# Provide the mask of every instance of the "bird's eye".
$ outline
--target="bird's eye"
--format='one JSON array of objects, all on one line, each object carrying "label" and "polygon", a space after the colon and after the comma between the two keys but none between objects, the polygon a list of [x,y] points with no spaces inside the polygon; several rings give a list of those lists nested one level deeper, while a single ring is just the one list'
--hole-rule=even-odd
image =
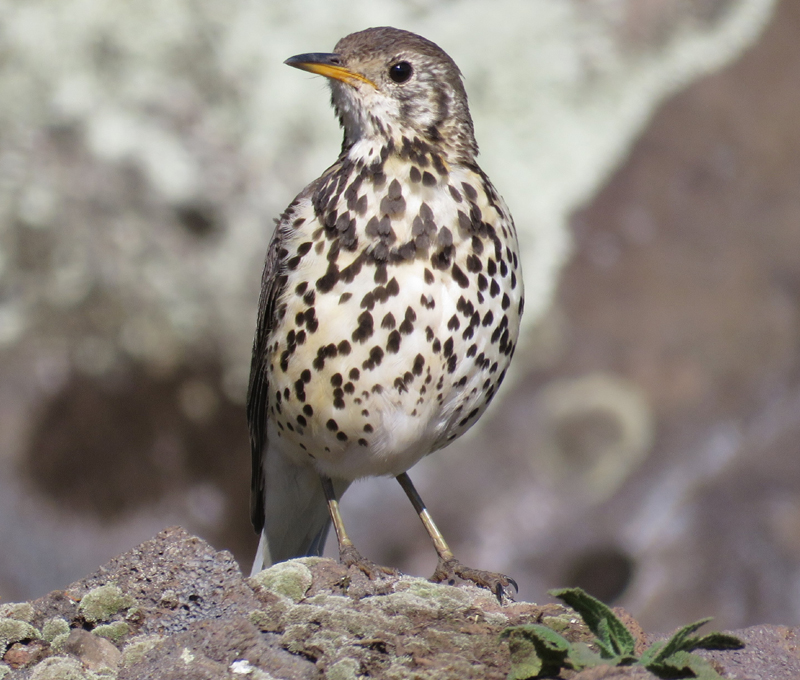
[{"label": "bird's eye", "polygon": [[391,66],[389,70],[389,77],[396,83],[402,83],[407,81],[411,76],[413,72],[411,64],[405,61],[401,61]]}]

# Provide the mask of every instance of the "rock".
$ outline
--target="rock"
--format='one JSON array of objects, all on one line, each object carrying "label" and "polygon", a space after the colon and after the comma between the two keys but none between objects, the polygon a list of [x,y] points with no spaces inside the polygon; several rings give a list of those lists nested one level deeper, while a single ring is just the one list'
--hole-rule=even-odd
[{"label": "rock", "polygon": [[34,664],[40,661],[48,655],[49,645],[42,640],[33,640],[27,644],[19,643],[14,643],[8,650],[3,657],[3,661],[13,669],[29,666]]},{"label": "rock", "polygon": [[63,651],[68,653],[80,659],[86,669],[93,671],[99,671],[107,669],[115,669],[119,663],[121,652],[108,640],[81,629],[72,629],[63,647]]},{"label": "rock", "polygon": [[[4,606],[5,618],[0,620],[10,646],[0,666],[0,677],[15,680],[90,680],[101,676],[129,680],[190,678],[197,680],[244,676],[253,680],[321,678],[343,680],[359,677],[506,680],[510,667],[509,649],[499,635],[507,626],[544,622],[568,636],[586,639],[586,630],[571,610],[554,604],[500,603],[490,592],[471,585],[450,586],[401,575],[371,582],[358,569],[349,569],[329,559],[307,558],[280,564],[246,580],[228,552],[216,552],[208,544],[178,528],[171,528],[100,568],[95,574],[33,602]],[[742,678],[768,677],[777,680],[800,677],[800,657],[796,644],[798,629],[762,625],[738,633],[747,643],[745,650],[707,653],[706,657],[721,671]],[[638,668],[596,667],[572,676],[577,680],[644,680],[652,676]],[[617,610],[641,647],[651,642],[630,614]],[[27,620],[7,618],[13,612]]]}]

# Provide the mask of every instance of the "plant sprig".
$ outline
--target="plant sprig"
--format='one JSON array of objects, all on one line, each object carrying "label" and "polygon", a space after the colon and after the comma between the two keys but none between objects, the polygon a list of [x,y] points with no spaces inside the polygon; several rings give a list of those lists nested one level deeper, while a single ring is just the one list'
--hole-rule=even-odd
[{"label": "plant sprig", "polygon": [[543,624],[529,624],[507,628],[500,636],[509,640],[512,657],[512,667],[507,680],[532,680],[536,678],[557,677],[562,669],[579,670],[596,665],[627,666],[642,666],[659,678],[674,679],[695,678],[699,680],[721,680],[720,676],[708,661],[692,652],[699,650],[722,650],[741,649],[745,644],[733,635],[715,632],[702,636],[692,635],[702,626],[712,619],[706,618],[683,627],[667,640],[654,643],[638,657],[636,653],[634,637],[609,607],[578,587],[550,591],[551,595],[562,600],[579,614],[593,635],[592,646],[582,642],[572,642]]}]

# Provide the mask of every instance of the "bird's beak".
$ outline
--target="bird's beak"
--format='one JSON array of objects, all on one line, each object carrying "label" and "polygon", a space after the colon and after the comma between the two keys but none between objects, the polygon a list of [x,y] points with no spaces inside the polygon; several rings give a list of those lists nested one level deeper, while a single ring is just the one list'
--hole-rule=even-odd
[{"label": "bird's beak", "polygon": [[287,59],[284,63],[293,67],[347,83],[352,86],[362,83],[366,83],[377,89],[374,83],[364,76],[341,65],[340,55],[333,53],[308,53],[294,56]]}]

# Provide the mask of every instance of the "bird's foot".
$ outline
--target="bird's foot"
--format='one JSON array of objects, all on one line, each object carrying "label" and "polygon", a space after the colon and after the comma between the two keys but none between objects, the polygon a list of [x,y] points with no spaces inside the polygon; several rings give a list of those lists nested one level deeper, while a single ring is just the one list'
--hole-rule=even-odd
[{"label": "bird's foot", "polygon": [[[436,569],[430,580],[434,582],[454,582],[456,578],[473,583],[480,587],[486,588],[493,592],[501,603],[504,596],[511,600],[518,591],[518,586],[515,580],[503,574],[469,568],[454,558],[445,560],[440,559]],[[513,586],[513,596],[509,591]]]},{"label": "bird's foot", "polygon": [[355,567],[367,576],[368,579],[375,580],[389,576],[401,576],[400,572],[395,569],[377,564],[363,557],[353,545],[340,547],[340,562],[348,568]]}]

